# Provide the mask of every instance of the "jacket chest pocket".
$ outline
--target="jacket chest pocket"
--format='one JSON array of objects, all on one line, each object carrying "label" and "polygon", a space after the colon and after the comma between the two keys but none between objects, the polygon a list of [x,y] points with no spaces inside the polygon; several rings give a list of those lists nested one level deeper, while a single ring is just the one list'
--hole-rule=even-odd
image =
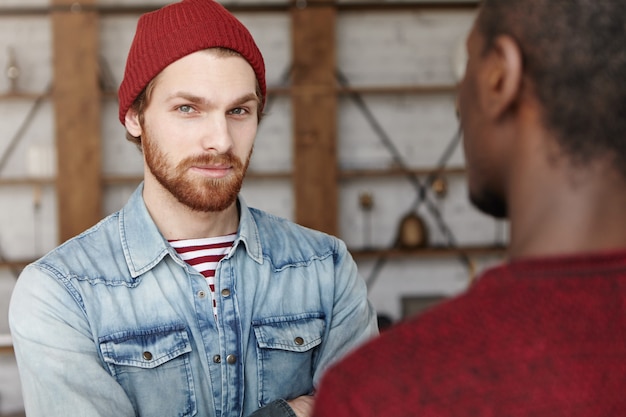
[{"label": "jacket chest pocket", "polygon": [[123,388],[133,404],[138,415],[192,416],[196,414],[196,407],[190,359],[191,346],[186,328],[181,325],[176,326],[164,326],[148,329],[134,329],[102,337],[99,340],[101,354],[110,373]]},{"label": "jacket chest pocket", "polygon": [[325,326],[323,314],[308,314],[294,316],[276,317],[252,321],[253,328],[257,343],[257,354],[259,382],[259,402],[261,406],[265,405],[278,398],[294,398],[301,395],[309,394],[313,388],[313,367],[317,348],[322,342]]}]

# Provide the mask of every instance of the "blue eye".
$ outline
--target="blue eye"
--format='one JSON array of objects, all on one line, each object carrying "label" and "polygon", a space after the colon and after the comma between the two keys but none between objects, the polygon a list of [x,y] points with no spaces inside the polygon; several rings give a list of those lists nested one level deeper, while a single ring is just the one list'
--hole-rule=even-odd
[{"label": "blue eye", "polygon": [[232,112],[229,113],[236,115],[245,115],[247,112],[247,110],[242,108],[236,108],[230,111]]},{"label": "blue eye", "polygon": [[178,110],[183,113],[189,113],[193,111],[193,109],[191,106],[187,105],[182,105],[178,107]]}]

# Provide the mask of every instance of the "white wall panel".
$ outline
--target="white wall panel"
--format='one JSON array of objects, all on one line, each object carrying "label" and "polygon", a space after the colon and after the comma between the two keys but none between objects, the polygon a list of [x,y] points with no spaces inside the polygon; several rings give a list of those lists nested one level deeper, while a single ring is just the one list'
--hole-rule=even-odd
[{"label": "white wall panel", "polygon": [[[45,98],[33,114],[31,120],[27,117],[35,105],[35,99],[20,98],[0,101],[0,113],[2,117],[0,124],[0,155],[6,156],[6,164],[0,172],[0,178],[8,178],[38,176],[46,176],[53,177],[56,173],[56,153],[54,141],[54,123],[51,102]],[[21,138],[16,138],[23,125],[24,129]]]},{"label": "white wall panel", "polygon": [[[456,133],[458,124],[454,109],[454,94],[443,93],[437,94],[367,95],[362,96],[367,107],[377,122],[382,128],[400,154],[405,165],[412,168],[430,168],[435,166]],[[392,168],[395,164],[392,153],[385,147],[363,112],[350,97],[343,97],[340,101],[338,144],[340,167],[344,169],[375,169]],[[463,156],[461,146],[457,146],[448,166],[463,166]]]},{"label": "white wall panel", "polygon": [[454,82],[454,74],[452,64],[455,51],[471,26],[473,16],[473,12],[431,11],[404,11],[394,12],[345,13],[339,16],[337,32],[338,64],[340,69],[354,85],[447,84]]},{"label": "white wall panel", "polygon": [[0,249],[4,258],[9,259],[32,259],[40,256],[57,245],[57,230],[56,226],[57,218],[56,195],[52,186],[32,186],[28,185],[22,186],[11,185],[0,187],[0,206],[2,213],[0,217]]},{"label": "white wall panel", "polygon": [[[13,48],[17,64],[20,70],[20,74],[17,85],[18,89],[23,92],[42,93],[50,86],[52,80],[51,57],[51,43],[50,20],[45,16],[29,16],[11,17],[1,16],[0,21],[0,66],[2,73],[0,80],[0,92],[6,92],[9,88],[9,81],[4,71],[8,64],[9,58],[8,48]],[[15,1],[17,7],[18,1]]]},{"label": "white wall panel", "polygon": [[273,86],[280,85],[285,72],[289,70],[291,63],[291,23],[289,13],[284,12],[278,13],[249,13],[235,13],[236,17],[247,27],[254,38],[264,58],[266,69],[266,77],[268,86]]},{"label": "white wall panel", "polygon": [[290,220],[294,220],[294,205],[292,185],[290,180],[258,179],[245,179],[241,192],[248,206],[258,208],[269,212],[277,216],[285,218]]},{"label": "white wall panel", "polygon": [[132,143],[126,140],[124,128],[118,119],[118,105],[116,100],[108,99],[104,101],[102,117],[102,152],[103,174],[106,176],[139,176],[143,175],[143,158],[139,149]]},{"label": "white wall panel", "polygon": [[286,96],[278,96],[274,97],[270,97],[269,105],[264,118],[260,124],[249,169],[255,172],[290,172],[292,169],[293,158],[292,151],[292,130],[291,119],[292,115],[290,98]]},{"label": "white wall panel", "polygon": [[106,15],[99,18],[100,42],[100,54],[103,64],[110,73],[116,91],[123,78],[127,54],[133,39],[136,26],[139,16],[131,15]]}]

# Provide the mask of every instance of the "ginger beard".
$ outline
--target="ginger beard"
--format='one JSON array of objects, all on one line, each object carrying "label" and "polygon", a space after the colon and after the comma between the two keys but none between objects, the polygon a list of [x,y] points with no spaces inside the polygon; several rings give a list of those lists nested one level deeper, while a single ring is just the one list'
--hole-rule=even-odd
[{"label": "ginger beard", "polygon": [[[218,212],[227,209],[236,199],[242,185],[252,154],[252,149],[244,162],[230,152],[225,154],[207,154],[186,158],[176,164],[169,160],[168,155],[161,149],[155,141],[150,140],[150,133],[146,130],[142,136],[144,155],[148,168],[160,184],[181,203],[195,211],[208,212]],[[224,178],[207,178],[190,172],[190,168],[194,166],[209,166],[218,164],[231,166],[232,173]]]}]

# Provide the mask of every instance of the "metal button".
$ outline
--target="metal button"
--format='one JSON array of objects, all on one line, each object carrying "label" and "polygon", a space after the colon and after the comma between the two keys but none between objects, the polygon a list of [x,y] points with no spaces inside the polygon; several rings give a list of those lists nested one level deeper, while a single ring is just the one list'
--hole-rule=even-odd
[{"label": "metal button", "polygon": [[144,359],[148,361],[152,360],[153,356],[151,352],[147,351],[144,351],[142,355]]},{"label": "metal button", "polygon": [[296,337],[294,340],[295,344],[300,346],[304,344],[304,339],[301,337]]},{"label": "metal button", "polygon": [[226,288],[221,290],[221,294],[223,297],[227,297],[230,296],[231,293],[229,289]]},{"label": "metal button", "polygon": [[235,364],[237,361],[237,359],[236,355],[231,354],[227,356],[227,360],[226,358],[228,364]]},{"label": "metal button", "polygon": [[221,356],[219,355],[214,355],[213,358],[213,362],[216,363],[221,363]]},{"label": "metal button", "polygon": [[197,296],[202,299],[206,297],[206,292],[202,290],[200,290],[199,292],[198,290]]}]

